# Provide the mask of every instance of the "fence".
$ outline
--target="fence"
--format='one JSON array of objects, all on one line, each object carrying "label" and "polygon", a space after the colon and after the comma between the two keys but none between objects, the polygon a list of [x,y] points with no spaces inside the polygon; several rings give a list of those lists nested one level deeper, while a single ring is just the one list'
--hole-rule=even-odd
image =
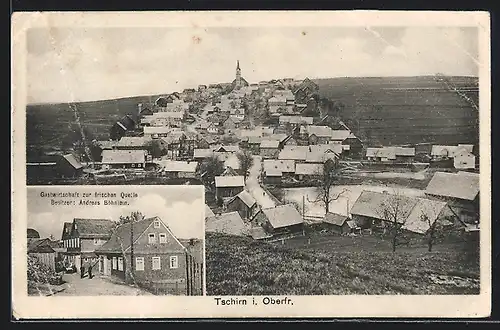
[{"label": "fence", "polygon": [[203,295],[203,263],[199,262],[190,254],[186,254],[186,261],[185,278],[175,279],[147,280],[141,280],[137,281],[137,285],[156,295],[181,295],[192,296]]}]

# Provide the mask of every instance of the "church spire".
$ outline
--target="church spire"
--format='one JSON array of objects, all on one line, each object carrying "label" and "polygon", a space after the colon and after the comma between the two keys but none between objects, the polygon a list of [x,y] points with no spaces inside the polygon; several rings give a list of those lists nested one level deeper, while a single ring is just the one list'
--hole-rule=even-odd
[{"label": "church spire", "polygon": [[237,60],[237,68],[235,69],[240,70],[239,60]]}]

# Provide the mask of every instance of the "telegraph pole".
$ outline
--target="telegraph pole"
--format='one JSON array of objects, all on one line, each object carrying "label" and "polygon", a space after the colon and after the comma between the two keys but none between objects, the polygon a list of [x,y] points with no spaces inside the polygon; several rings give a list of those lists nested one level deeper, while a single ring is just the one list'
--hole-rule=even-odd
[{"label": "telegraph pole", "polygon": [[132,278],[135,278],[134,273],[134,249],[133,245],[134,241],[133,237],[134,231],[133,233],[134,216],[131,216],[130,231],[130,240],[131,246],[130,244],[131,250],[131,260],[130,264],[131,266],[131,270]]}]

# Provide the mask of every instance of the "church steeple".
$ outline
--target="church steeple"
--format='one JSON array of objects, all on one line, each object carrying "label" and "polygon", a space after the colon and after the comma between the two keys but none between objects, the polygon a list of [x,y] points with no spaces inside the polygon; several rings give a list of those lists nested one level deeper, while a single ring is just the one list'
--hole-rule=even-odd
[{"label": "church steeple", "polygon": [[239,63],[239,60],[237,60],[236,75],[235,85],[236,89],[239,89],[241,86],[241,71]]}]

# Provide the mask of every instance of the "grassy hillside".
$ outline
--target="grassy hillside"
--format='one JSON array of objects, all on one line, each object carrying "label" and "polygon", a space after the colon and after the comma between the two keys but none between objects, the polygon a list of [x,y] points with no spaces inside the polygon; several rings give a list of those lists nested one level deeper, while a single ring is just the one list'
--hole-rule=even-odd
[{"label": "grassy hillside", "polygon": [[[71,125],[74,121],[74,114],[67,104],[38,104],[36,105],[28,105],[26,110],[27,114],[27,143],[28,161],[36,161],[40,160],[39,155],[45,152],[55,151],[61,148],[63,140],[67,138],[72,132]],[[76,103],[83,126],[92,136],[98,139],[109,139],[109,129],[113,123],[124,115],[137,113],[137,103],[149,102],[150,96],[139,96],[135,97],[98,101]],[[155,96],[151,97],[154,102]]]},{"label": "grassy hillside", "polygon": [[373,238],[353,237],[337,237],[327,245],[313,243],[310,247],[302,246],[272,245],[241,237],[207,233],[206,240],[207,295],[266,295],[271,294],[288,295],[377,294],[477,294],[479,289],[478,283],[479,273],[477,264],[465,262],[463,250],[455,245],[437,247],[436,252],[427,252],[422,248],[401,249],[395,253],[390,252],[387,242]]},{"label": "grassy hillside", "polygon": [[[445,144],[468,143],[476,143],[478,139],[478,113],[472,105],[454,91],[449,89],[445,83],[437,80],[432,76],[418,77],[346,78],[320,79],[316,81],[320,87],[321,96],[342,102],[346,107],[341,115],[355,132],[359,130],[360,135],[368,139],[372,142],[387,145],[426,142]],[[478,106],[478,79],[473,77],[446,77],[450,82]]]}]

